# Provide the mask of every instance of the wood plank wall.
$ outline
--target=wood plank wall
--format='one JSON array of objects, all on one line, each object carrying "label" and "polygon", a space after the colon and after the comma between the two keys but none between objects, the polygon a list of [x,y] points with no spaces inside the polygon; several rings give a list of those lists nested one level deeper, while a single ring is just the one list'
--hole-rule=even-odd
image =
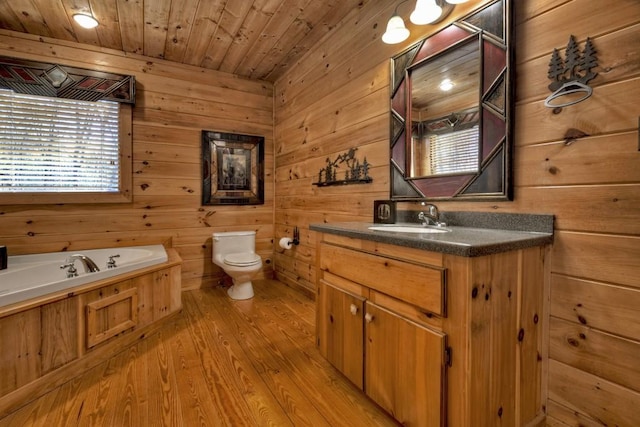
[{"label": "wood plank wall", "polygon": [[[439,202],[440,209],[503,212],[550,213],[556,215],[556,232],[552,255],[551,272],[548,383],[548,424],[555,426],[640,425],[640,185],[639,119],[640,115],[640,3],[636,0],[533,0],[516,3],[517,100],[515,130],[515,200],[511,202]],[[340,221],[371,221],[373,200],[388,198],[388,134],[389,58],[416,40],[440,28],[434,25],[426,29],[412,28],[412,37],[401,45],[386,46],[379,39],[396,3],[367,1],[355,16],[349,16],[275,84],[275,238],[290,234],[295,225],[302,229],[301,245],[291,250],[276,249],[274,255],[277,278],[289,284],[314,292],[315,238],[308,228],[309,223]],[[542,105],[548,93],[547,66],[554,47],[563,52],[571,33],[582,46],[587,36],[592,38],[600,63],[592,97],[584,102],[555,112]],[[325,162],[355,146],[357,157],[373,163],[371,184],[319,188],[312,185]],[[572,127],[588,135],[566,145],[564,134]],[[463,14],[479,2],[456,7],[452,17]],[[400,10],[407,15],[411,11],[408,5]],[[419,208],[405,203],[403,209]]]},{"label": "wood plank wall", "polygon": [[[222,271],[211,263],[211,233],[216,231],[257,230],[257,251],[263,258],[263,276],[272,277],[273,196],[274,192],[273,167],[273,85],[267,82],[246,80],[230,74],[212,71],[79,44],[40,38],[2,30],[0,34],[0,55],[12,56],[134,75],[137,81],[136,102],[133,115],[133,202],[129,204],[88,205],[0,205],[0,244],[7,246],[10,254],[45,252],[154,243],[170,241],[183,259],[182,274],[183,289],[213,284],[223,277]],[[213,130],[265,136],[265,204],[253,206],[201,206],[201,130]]]}]

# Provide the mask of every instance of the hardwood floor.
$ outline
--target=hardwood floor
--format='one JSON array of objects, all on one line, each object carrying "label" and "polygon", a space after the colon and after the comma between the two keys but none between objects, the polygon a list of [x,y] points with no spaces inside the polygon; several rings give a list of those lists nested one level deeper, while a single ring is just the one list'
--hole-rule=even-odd
[{"label": "hardwood floor", "polygon": [[183,292],[183,312],[168,323],[157,333],[0,420],[0,426],[182,426],[388,426],[397,424],[324,360],[314,346],[315,309],[312,300],[276,281],[260,280],[254,282],[256,296],[250,301],[231,301],[222,288]]}]

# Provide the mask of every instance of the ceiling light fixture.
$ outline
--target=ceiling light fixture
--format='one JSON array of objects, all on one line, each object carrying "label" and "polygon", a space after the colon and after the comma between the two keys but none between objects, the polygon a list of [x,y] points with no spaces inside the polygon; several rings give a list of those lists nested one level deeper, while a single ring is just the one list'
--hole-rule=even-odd
[{"label": "ceiling light fixture", "polygon": [[[434,23],[448,14],[453,8],[452,4],[464,3],[469,0],[446,0],[447,3],[443,3],[443,0],[416,0],[416,4],[414,9],[410,16],[410,21],[416,25],[425,25]],[[398,13],[399,6],[410,0],[402,0],[396,7],[392,15],[387,24],[386,30],[382,37],[382,41],[387,44],[396,44],[405,40],[409,37],[410,33],[406,27],[403,19]],[[445,9],[440,5],[445,5]]]},{"label": "ceiling light fixture", "polygon": [[78,24],[84,28],[89,29],[94,28],[98,26],[98,22],[93,16],[85,14],[75,14],[74,13],[73,18]]},{"label": "ceiling light fixture", "polygon": [[450,79],[446,78],[440,83],[439,87],[441,91],[450,91],[454,86],[454,84]]}]

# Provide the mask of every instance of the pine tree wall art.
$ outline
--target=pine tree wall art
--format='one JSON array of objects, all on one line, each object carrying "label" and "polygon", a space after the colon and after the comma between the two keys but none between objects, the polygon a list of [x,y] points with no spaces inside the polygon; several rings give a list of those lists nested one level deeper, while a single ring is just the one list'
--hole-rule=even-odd
[{"label": "pine tree wall art", "polygon": [[557,48],[553,50],[549,64],[548,77],[552,82],[547,86],[552,93],[545,101],[545,106],[552,108],[563,107],[573,105],[590,97],[594,90],[586,84],[598,75],[591,70],[598,66],[597,61],[596,51],[590,38],[586,39],[584,48],[582,52],[574,37],[570,35],[563,59]]}]

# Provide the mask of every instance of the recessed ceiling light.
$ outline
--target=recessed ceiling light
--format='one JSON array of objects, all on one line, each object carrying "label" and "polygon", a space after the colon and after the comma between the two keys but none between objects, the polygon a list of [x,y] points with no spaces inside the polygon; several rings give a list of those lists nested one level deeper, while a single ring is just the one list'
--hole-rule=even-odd
[{"label": "recessed ceiling light", "polygon": [[443,91],[448,91],[452,89],[454,85],[453,83],[450,79],[446,78],[440,83],[439,88]]},{"label": "recessed ceiling light", "polygon": [[88,29],[94,28],[98,25],[98,21],[93,17],[89,15],[85,14],[74,14],[73,17],[76,22],[81,26]]}]

